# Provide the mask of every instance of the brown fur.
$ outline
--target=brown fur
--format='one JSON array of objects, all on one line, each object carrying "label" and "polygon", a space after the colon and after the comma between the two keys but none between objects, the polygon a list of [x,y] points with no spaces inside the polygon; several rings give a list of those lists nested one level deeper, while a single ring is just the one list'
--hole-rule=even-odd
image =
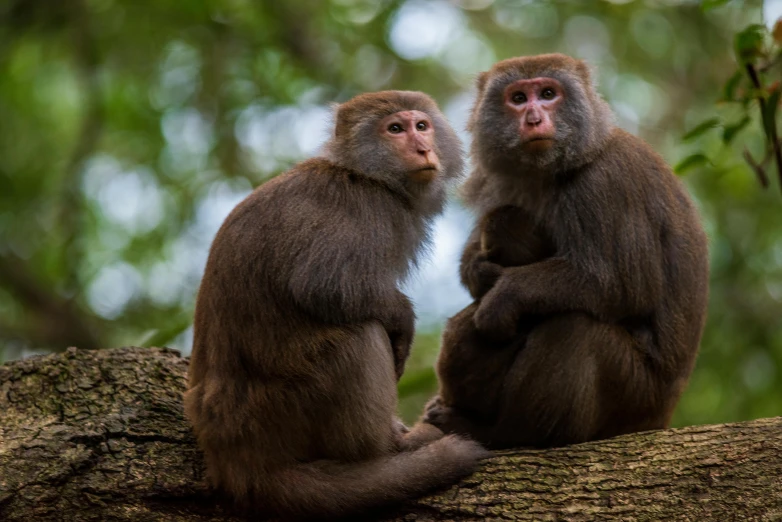
[{"label": "brown fur", "polygon": [[[708,289],[707,241],[695,209],[685,189],[661,158],[643,141],[615,127],[608,106],[596,95],[585,63],[562,55],[544,55],[502,61],[479,78],[479,91],[470,122],[475,168],[464,189],[466,200],[482,217],[508,205],[522,209],[533,220],[535,233],[506,234],[505,242],[552,240],[553,251],[538,250],[534,243],[520,264],[504,268],[490,260],[480,246],[481,223],[469,238],[462,261],[462,279],[477,301],[448,321],[437,366],[441,394],[428,405],[425,420],[449,432],[468,433],[491,447],[562,445],[666,426],[692,370],[705,321]],[[550,150],[529,155],[518,144],[519,125],[503,106],[502,89],[516,80],[552,76],[565,87],[565,97],[555,116],[556,138]]]},{"label": "brown fur", "polygon": [[[253,191],[228,217],[214,240],[197,300],[193,349],[185,408],[205,455],[210,482],[256,514],[288,518],[341,517],[410,498],[470,473],[486,452],[476,443],[453,436],[445,437],[431,426],[419,426],[407,435],[395,418],[397,377],[401,374],[413,334],[414,314],[408,298],[397,289],[428,237],[431,218],[442,209],[447,181],[461,173],[461,144],[433,101],[422,93],[389,91],[359,96],[337,108],[335,134],[322,157],[305,161]],[[441,169],[430,183],[412,182],[407,167],[379,137],[379,120],[404,110],[422,110],[432,119]]]},{"label": "brown fur", "polygon": [[554,247],[550,239],[535,224],[531,216],[520,207],[505,205],[492,210],[482,217],[478,230],[480,230],[480,241],[476,243],[488,261],[504,267],[519,266],[542,260],[554,253]]}]

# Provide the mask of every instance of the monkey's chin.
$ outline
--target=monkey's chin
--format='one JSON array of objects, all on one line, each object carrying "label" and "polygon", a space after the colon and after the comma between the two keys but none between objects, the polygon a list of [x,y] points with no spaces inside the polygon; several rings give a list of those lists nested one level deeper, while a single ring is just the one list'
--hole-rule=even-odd
[{"label": "monkey's chin", "polygon": [[522,145],[523,150],[527,153],[534,154],[538,154],[546,152],[550,150],[554,145],[554,140],[547,138],[541,138],[528,141]]},{"label": "monkey's chin", "polygon": [[410,179],[415,182],[420,183],[428,183],[434,180],[437,175],[438,170],[434,167],[427,167],[412,172],[410,175]]}]

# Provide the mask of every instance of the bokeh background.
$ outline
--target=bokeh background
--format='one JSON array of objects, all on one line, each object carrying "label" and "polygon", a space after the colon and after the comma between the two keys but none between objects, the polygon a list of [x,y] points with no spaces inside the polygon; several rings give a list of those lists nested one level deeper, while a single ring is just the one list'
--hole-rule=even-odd
[{"label": "bokeh background", "polygon": [[[782,197],[776,175],[764,191],[742,157],[743,149],[762,156],[763,132],[756,113],[726,147],[719,129],[683,139],[686,132],[712,116],[741,121],[747,108],[721,102],[724,84],[738,68],[733,50],[734,35],[750,23],[771,24],[782,14],[782,2],[648,0],[644,1],[544,2],[519,0],[113,0],[0,0],[0,362],[75,346],[86,348],[167,345],[189,354],[194,300],[211,240],[230,209],[256,186],[316,152],[329,133],[330,105],[362,92],[389,88],[423,90],[434,96],[467,142],[464,129],[476,74],[508,56],[558,51],[586,59],[596,67],[600,91],[615,109],[621,126],[645,138],[673,165],[693,157],[683,177],[701,210],[711,245],[711,293],[708,323],[695,373],[675,415],[675,425],[732,421],[782,414]],[[437,387],[432,368],[444,320],[470,301],[458,282],[458,258],[474,218],[454,199],[436,226],[435,245],[424,268],[405,285],[420,315],[415,350],[400,386],[401,414],[410,422]]]}]

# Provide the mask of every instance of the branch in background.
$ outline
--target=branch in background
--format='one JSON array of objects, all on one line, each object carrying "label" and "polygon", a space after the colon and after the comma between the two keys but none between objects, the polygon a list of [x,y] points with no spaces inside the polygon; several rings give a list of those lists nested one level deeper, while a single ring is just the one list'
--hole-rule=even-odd
[{"label": "branch in background", "polygon": [[72,33],[78,70],[86,102],[86,109],[79,137],[66,167],[63,179],[62,198],[60,212],[60,222],[64,240],[63,249],[63,264],[65,272],[65,289],[72,294],[76,294],[80,288],[79,270],[83,263],[84,254],[80,241],[85,210],[82,186],[82,172],[84,161],[95,150],[103,125],[103,112],[99,82],[96,69],[98,65],[98,50],[91,29],[88,10],[82,1],[77,0],[71,3]]},{"label": "branch in background", "polygon": [[257,4],[268,18],[275,21],[274,25],[277,29],[274,39],[286,50],[290,59],[294,62],[312,78],[323,84],[332,86],[340,84],[338,69],[323,66],[326,61],[322,46],[322,39],[315,29],[311,20],[313,16],[301,16],[305,12],[314,13],[318,6],[317,2],[299,0],[298,2],[261,2]]},{"label": "branch in background", "polygon": [[767,188],[769,184],[769,180],[764,167],[766,160],[760,163],[756,162],[754,158],[746,147],[745,147],[743,152],[743,156],[748,165],[751,167],[756,174],[760,183],[763,188]]},{"label": "branch in background", "polygon": [[[748,62],[745,66],[753,85],[758,93],[757,99],[758,99],[761,116],[769,145],[774,155],[780,181],[780,189],[782,189],[782,153],[778,137],[776,121],[776,106],[779,101],[779,85],[767,101],[763,93],[764,89],[754,65]],[[749,163],[757,173],[755,161]],[[745,149],[745,159],[750,155]]]},{"label": "branch in background", "polygon": [[67,300],[55,293],[51,286],[45,287],[31,274],[22,259],[7,255],[0,255],[0,285],[9,290],[24,308],[28,316],[29,325],[22,327],[17,325],[4,332],[6,336],[15,334],[26,340],[50,346],[58,352],[73,344],[89,349],[97,349],[101,345],[94,328],[86,314],[82,312],[72,300]]},{"label": "branch in background", "polygon": [[228,58],[234,50],[232,35],[222,25],[215,22],[210,24],[212,38],[208,42],[206,48],[201,49],[204,60],[201,75],[201,88],[198,92],[197,104],[201,112],[211,118],[216,138],[215,153],[223,175],[230,177],[242,175],[243,166],[239,158],[239,147],[234,130],[234,118],[229,116],[225,109],[222,91],[226,80],[225,67],[228,62]]}]

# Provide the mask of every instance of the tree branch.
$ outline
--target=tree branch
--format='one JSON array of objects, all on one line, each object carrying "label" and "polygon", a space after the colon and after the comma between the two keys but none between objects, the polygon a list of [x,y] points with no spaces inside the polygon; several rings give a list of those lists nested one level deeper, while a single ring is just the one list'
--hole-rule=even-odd
[{"label": "tree branch", "polygon": [[[227,506],[211,497],[204,482],[203,461],[183,416],[181,398],[185,387],[187,360],[166,349],[126,348],[100,351],[70,350],[62,354],[37,357],[0,366],[0,520],[7,522],[90,520],[141,521],[239,521]],[[499,453],[458,485],[381,515],[388,520],[473,520],[498,519],[521,520],[780,520],[782,510],[782,417],[734,424],[692,427],[643,433],[552,450],[518,450]]]}]

